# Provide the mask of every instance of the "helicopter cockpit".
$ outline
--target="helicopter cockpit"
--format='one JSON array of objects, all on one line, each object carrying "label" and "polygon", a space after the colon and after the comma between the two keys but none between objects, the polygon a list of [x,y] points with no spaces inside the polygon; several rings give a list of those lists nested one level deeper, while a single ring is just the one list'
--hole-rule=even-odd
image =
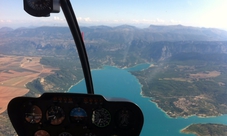
[{"label": "helicopter cockpit", "polygon": [[85,48],[77,20],[69,0],[24,0],[24,10],[29,14],[38,17],[46,17],[50,16],[50,13],[56,13],[60,12],[60,7],[62,8],[77,47],[78,52],[83,70],[88,94],[70,93],[45,93],[38,98],[28,97],[19,97],[12,99],[8,105],[8,114],[14,128],[19,136],[124,136],[128,135],[133,136],[137,136],[140,134],[143,124],[143,113],[137,105],[124,99],[115,99],[107,100],[102,95],[98,95],[94,93],[90,69]]}]

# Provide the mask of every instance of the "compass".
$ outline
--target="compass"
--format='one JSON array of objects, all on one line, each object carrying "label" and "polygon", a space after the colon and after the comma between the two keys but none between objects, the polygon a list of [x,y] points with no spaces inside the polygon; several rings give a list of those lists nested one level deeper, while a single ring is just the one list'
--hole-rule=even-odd
[{"label": "compass", "polygon": [[46,17],[50,16],[50,13],[56,13],[60,12],[60,0],[24,0],[24,10],[29,14],[33,16],[40,17]]}]

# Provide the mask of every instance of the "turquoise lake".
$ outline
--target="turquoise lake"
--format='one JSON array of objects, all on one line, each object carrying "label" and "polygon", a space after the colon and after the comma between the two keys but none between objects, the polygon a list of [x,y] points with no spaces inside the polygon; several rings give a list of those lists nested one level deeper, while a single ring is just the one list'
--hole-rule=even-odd
[{"label": "turquoise lake", "polygon": [[[92,70],[92,75],[95,92],[96,94],[100,94],[107,98],[112,97],[117,97],[126,98],[132,101],[138,105],[142,109],[144,116],[144,125],[140,136],[152,136],[150,135],[157,136],[195,136],[192,134],[184,134],[180,133],[180,130],[186,127],[191,124],[196,123],[212,123],[227,124],[227,115],[219,116],[220,117],[201,118],[194,116],[187,118],[188,119],[182,118],[171,118],[166,115],[161,109],[156,106],[156,104],[151,102],[149,98],[140,95],[141,91],[141,86],[137,78],[131,74],[128,70],[135,71],[146,69],[150,64],[142,64],[132,68],[124,69],[120,69],[115,67],[109,66],[104,66],[103,69],[97,70]],[[69,92],[82,93],[86,93],[86,88],[84,80],[83,80],[77,84],[71,88],[70,88]]]}]

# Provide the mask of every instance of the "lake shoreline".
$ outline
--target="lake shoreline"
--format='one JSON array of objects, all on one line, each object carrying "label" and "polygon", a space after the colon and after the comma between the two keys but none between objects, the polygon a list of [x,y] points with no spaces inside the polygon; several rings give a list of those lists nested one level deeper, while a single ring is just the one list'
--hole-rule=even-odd
[{"label": "lake shoreline", "polygon": [[[93,71],[100,70],[104,70],[108,68],[109,67],[115,68],[118,69],[127,71],[129,73],[137,79],[138,84],[139,84],[141,89],[140,90],[140,96],[144,98],[148,98],[150,102],[155,104],[155,106],[159,109],[169,118],[175,118],[173,119],[182,118],[187,119],[191,117],[195,117],[193,116],[200,118],[210,118],[214,117],[214,118],[219,116],[223,116],[224,115],[212,116],[203,116],[205,115],[201,116],[197,115],[194,114],[186,116],[171,116],[171,114],[168,114],[168,112],[158,106],[158,105],[159,104],[154,101],[152,101],[152,97],[146,96],[143,94],[143,90],[142,89],[143,85],[139,82],[138,78],[132,74],[131,74],[130,70],[127,70],[131,68],[137,68],[135,67],[139,65],[143,65],[143,64],[139,64],[137,65],[132,67],[126,68],[120,68],[116,66],[103,65],[102,67],[96,69],[92,69],[91,72]],[[65,92],[70,92],[71,88],[72,88],[84,80],[84,78],[83,78],[76,83],[70,86],[70,88]],[[149,67],[151,67],[151,65],[154,66],[152,65],[154,64],[149,64]],[[144,64],[148,64],[148,63],[144,63]],[[145,69],[140,69],[143,70]]]},{"label": "lake shoreline", "polygon": [[[152,98],[143,95],[142,86],[143,86],[136,77],[128,71],[124,69],[116,67],[110,66],[104,66],[100,69],[92,70],[92,73],[94,80],[99,82],[94,82],[94,86],[95,85],[98,93],[104,96],[109,97],[111,96],[116,97],[124,97],[129,100],[138,104],[142,110],[144,114],[144,125],[142,133],[141,131],[141,136],[147,136],[148,134],[161,135],[165,136],[168,135],[181,136],[185,136],[186,134],[180,131],[187,126],[194,123],[195,124],[203,122],[204,124],[211,123],[216,123],[227,124],[227,121],[223,120],[226,119],[227,115],[222,117],[212,117],[214,118],[206,117],[206,118],[193,115],[189,117],[187,116],[186,118],[182,117],[173,118],[169,116],[167,112],[160,108],[157,103],[152,101]],[[79,81],[68,89],[68,92],[76,92],[76,90],[84,91],[84,78]],[[195,136],[191,134],[187,134],[189,136]],[[160,122],[165,122],[164,124]],[[99,90],[104,90],[104,92],[102,91]],[[114,84],[114,88],[112,87]],[[175,124],[177,125],[170,125]]]}]

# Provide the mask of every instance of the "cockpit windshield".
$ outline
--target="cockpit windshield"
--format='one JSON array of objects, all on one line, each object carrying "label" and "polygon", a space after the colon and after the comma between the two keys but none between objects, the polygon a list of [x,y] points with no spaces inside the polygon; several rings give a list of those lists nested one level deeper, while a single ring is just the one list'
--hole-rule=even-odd
[{"label": "cockpit windshield", "polygon": [[[113,1],[105,0],[70,1],[76,16],[87,54],[91,71],[95,94],[85,98],[83,94],[87,94],[87,89],[79,54],[65,16],[61,8],[59,13],[52,13],[47,17],[35,17],[25,13],[23,0],[0,0],[0,121],[0,136],[8,136],[17,135],[8,117],[7,106],[11,99],[21,96],[41,98],[46,100],[50,98],[62,102],[66,97],[68,102],[77,101],[75,107],[68,111],[71,118],[69,120],[85,131],[87,135],[94,135],[99,132],[92,132],[86,123],[91,118],[90,124],[98,128],[103,128],[116,123],[116,131],[131,129],[135,129],[131,126],[136,126],[136,119],[141,118],[134,115],[131,107],[136,105],[142,110],[144,121],[140,136],[158,135],[163,136],[227,135],[227,129],[227,21],[226,17],[227,9],[227,2],[223,0],[208,0],[204,1],[190,0],[161,1],[147,0],[140,1],[136,0],[117,0]],[[40,123],[41,117],[52,120],[54,111],[59,109],[60,118],[51,125],[61,124],[66,117],[66,112],[58,106],[48,107],[46,112],[42,113],[40,107],[45,106],[45,101],[41,104],[32,99],[36,105],[26,105],[26,114],[22,121],[29,123]],[[123,105],[131,110],[122,108],[115,111],[117,115],[111,116],[111,112],[101,106],[96,109],[81,108],[85,104],[90,103],[94,104],[107,103],[106,100],[127,100],[136,104],[132,106],[128,103],[110,103],[115,109]],[[45,9],[51,1],[58,2],[62,0],[24,0],[30,6],[39,10]],[[41,94],[53,92],[64,93],[61,99],[56,98]],[[80,99],[72,99],[68,97],[70,93],[80,93]],[[60,133],[59,136],[68,135],[73,132]],[[30,113],[32,109],[37,116]],[[141,113],[136,108],[136,113]],[[39,125],[40,129],[44,126]]]}]

